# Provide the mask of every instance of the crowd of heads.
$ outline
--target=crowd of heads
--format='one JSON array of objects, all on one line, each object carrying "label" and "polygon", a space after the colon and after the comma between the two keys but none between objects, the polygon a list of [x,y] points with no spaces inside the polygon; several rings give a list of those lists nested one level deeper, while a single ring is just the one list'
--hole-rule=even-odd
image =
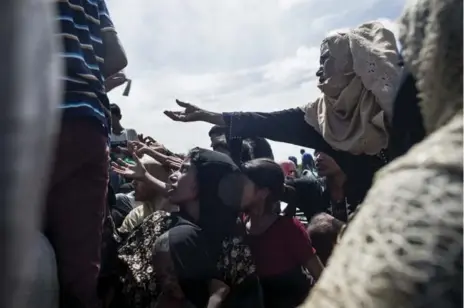
[{"label": "crowd of heads", "polygon": [[[67,55],[68,75],[60,139],[54,165],[42,230],[56,253],[61,307],[147,308],[152,307],[296,307],[303,304],[309,307],[439,307],[462,307],[462,282],[457,288],[456,276],[462,273],[462,0],[418,0],[407,6],[401,19],[399,39],[379,22],[367,22],[351,29],[331,33],[321,42],[319,66],[316,74],[321,95],[310,104],[277,112],[249,113],[245,112],[215,113],[186,102],[176,101],[182,111],[164,111],[173,121],[210,123],[210,148],[183,149],[185,154],[172,152],[163,142],[168,136],[146,136],[136,129],[124,127],[123,108],[109,102],[106,92],[128,81],[127,96],[131,83],[121,71],[127,64],[127,59],[106,77],[105,69],[87,65],[94,77],[84,83],[85,72],[71,72],[76,57]],[[276,160],[268,139],[295,144],[303,148],[300,153],[281,161]],[[103,45],[116,33],[102,0],[97,0]],[[66,141],[84,131],[90,149],[69,158]],[[60,4],[60,14],[73,16],[76,5],[86,12],[92,7],[91,1],[78,4]],[[63,16],[62,33],[84,28],[78,22],[91,22],[76,18],[71,28]],[[77,210],[72,197],[88,194],[89,203]],[[59,219],[77,213],[78,224],[68,226]],[[105,60],[112,64],[117,52],[105,45]],[[90,184],[75,191],[67,189],[86,179]],[[429,228],[427,235],[415,234],[425,225]],[[96,45],[94,59],[102,58]],[[86,50],[81,61],[89,61]],[[440,243],[450,249],[441,252]],[[398,50],[397,39],[401,41],[402,51]],[[61,175],[55,168],[69,172]],[[65,204],[56,208],[58,199]],[[83,84],[94,86],[87,90]],[[60,189],[69,193],[57,194]]]}]

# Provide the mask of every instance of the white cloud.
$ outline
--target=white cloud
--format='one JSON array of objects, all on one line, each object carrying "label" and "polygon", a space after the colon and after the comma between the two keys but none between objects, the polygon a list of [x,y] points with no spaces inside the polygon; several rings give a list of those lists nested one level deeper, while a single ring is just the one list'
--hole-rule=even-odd
[{"label": "white cloud", "polygon": [[306,2],[308,1],[306,0],[278,0],[278,3],[281,8],[285,10],[291,9],[292,8],[299,4]]},{"label": "white cloud", "polygon": [[[382,18],[386,27],[395,28],[393,20],[399,15],[403,0],[385,2],[378,0],[363,0],[352,2],[337,0],[321,1],[307,0],[207,0],[186,2],[181,0],[156,1],[133,0],[129,3],[122,0],[107,0],[112,17],[129,58],[128,76],[134,80],[130,97],[121,97],[122,89],[117,89],[110,93],[110,99],[122,108],[124,126],[136,128],[139,132],[151,135],[176,151],[184,152],[196,145],[209,146],[208,130],[210,126],[202,123],[185,124],[172,122],[162,114],[163,109],[175,108],[174,98],[187,100],[207,109],[218,111],[271,111],[300,106],[316,98],[319,93],[314,75],[318,65],[319,42],[332,29],[355,26],[365,21]],[[277,158],[284,159],[290,155],[298,155],[299,147],[272,143]]]}]

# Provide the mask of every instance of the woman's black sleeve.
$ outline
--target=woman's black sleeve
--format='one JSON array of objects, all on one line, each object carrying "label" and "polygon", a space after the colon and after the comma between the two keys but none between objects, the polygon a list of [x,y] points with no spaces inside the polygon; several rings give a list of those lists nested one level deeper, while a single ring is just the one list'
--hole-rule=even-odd
[{"label": "woman's black sleeve", "polygon": [[245,112],[223,113],[224,120],[228,129],[227,134],[228,140],[249,138],[254,137],[261,137],[275,141],[288,143],[310,148],[324,150],[328,145],[319,133],[315,129],[305,122],[304,117],[304,112],[298,108],[266,113],[264,112]]}]

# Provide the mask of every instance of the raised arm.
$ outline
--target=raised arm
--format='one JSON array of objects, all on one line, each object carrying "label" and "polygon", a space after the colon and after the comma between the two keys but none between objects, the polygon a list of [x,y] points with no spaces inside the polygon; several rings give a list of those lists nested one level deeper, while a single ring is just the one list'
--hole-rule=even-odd
[{"label": "raised arm", "polygon": [[305,122],[304,117],[304,113],[298,108],[290,109],[274,112],[245,112],[217,113],[205,110],[191,104],[176,100],[177,104],[185,110],[181,111],[165,111],[165,114],[173,120],[183,122],[193,122],[200,121],[227,127],[228,135],[228,139],[239,139],[253,137],[261,137],[280,142],[288,143],[322,150],[326,150],[329,146],[324,140],[321,135]]}]

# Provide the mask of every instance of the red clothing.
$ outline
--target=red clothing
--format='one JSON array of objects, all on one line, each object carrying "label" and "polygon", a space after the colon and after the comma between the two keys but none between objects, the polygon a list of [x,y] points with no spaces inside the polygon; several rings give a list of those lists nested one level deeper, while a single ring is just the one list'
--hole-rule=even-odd
[{"label": "red clothing", "polygon": [[315,251],[311,244],[309,236],[304,226],[296,218],[284,217],[279,217],[263,234],[257,235],[250,235],[249,240],[251,251],[256,264],[257,274],[261,277],[272,276],[282,274],[306,264],[310,257],[314,255]]}]

